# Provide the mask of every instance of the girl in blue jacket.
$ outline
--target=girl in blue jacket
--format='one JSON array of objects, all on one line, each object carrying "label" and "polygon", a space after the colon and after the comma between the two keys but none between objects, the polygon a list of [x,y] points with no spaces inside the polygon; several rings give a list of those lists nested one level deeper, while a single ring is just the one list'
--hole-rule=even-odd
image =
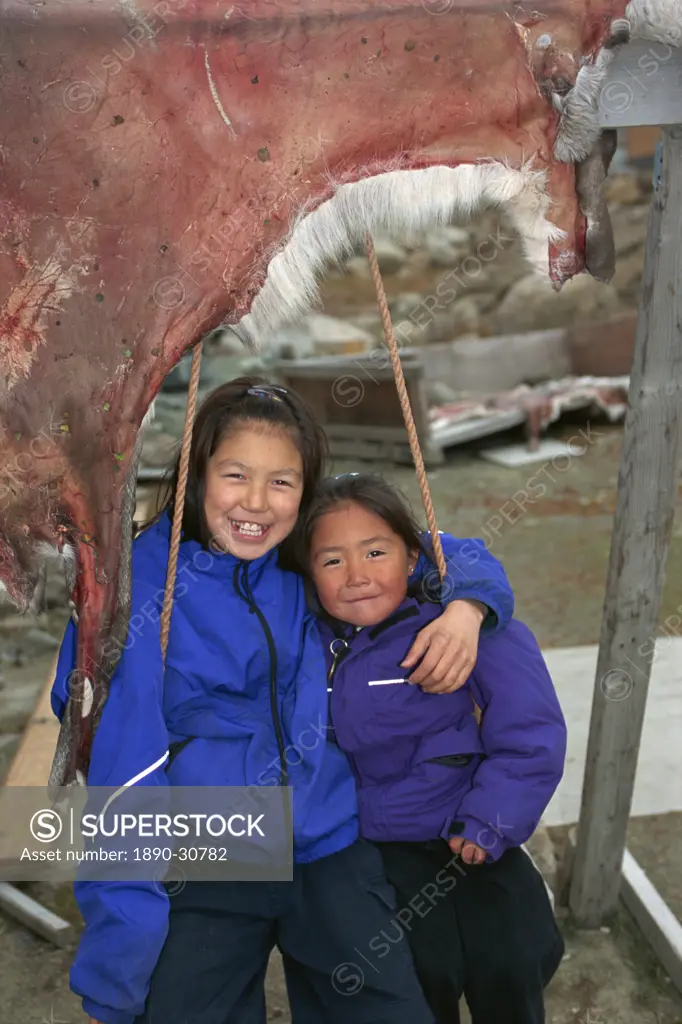
[{"label": "girl in blue jacket", "polygon": [[422,536],[405,502],[385,480],[371,474],[351,474],[325,481],[308,513],[301,539],[320,606],[320,630],[327,652],[331,721],[336,742],[347,755],[357,784],[361,836],[377,843],[401,906],[389,929],[369,938],[355,954],[381,970],[404,944],[412,947],[419,977],[438,1024],[458,1024],[460,996],[465,993],[474,1024],[543,1024],[543,991],[563,955],[563,946],[543,880],[520,845],[532,835],[562,776],[566,749],[566,726],[545,662],[531,632],[519,621],[481,640],[475,667],[465,686],[452,693],[429,693],[410,683],[401,665],[419,630],[442,613],[440,580],[436,571],[410,586],[425,550]]},{"label": "girl in blue jacket", "polygon": [[[133,543],[131,624],[93,743],[89,786],[290,786],[293,793],[293,880],[289,882],[189,882],[178,892],[153,881],[77,881],[74,890],[86,924],[70,979],[92,1021],[119,1024],[265,1024],[264,980],[269,954],[276,944],[282,952],[295,1024],[364,1024],[429,1024],[433,1019],[418,985],[406,943],[380,972],[360,972],[346,953],[389,927],[396,904],[377,849],[358,837],[358,809],[353,776],[341,751],[327,740],[328,710],[324,653],[314,616],[306,604],[302,577],[292,570],[291,534],[320,482],[325,452],[324,436],[295,393],[246,377],[218,387],[201,405],[194,428],[169,644],[164,670],[160,644],[160,620],[178,467],[163,511]],[[489,630],[504,626],[511,618],[513,599],[502,568],[479,543],[443,537],[455,585],[449,610],[422,629],[410,661],[421,660],[413,678],[427,687],[450,688],[469,674],[483,617]],[[62,647],[51,701],[58,716],[64,715],[75,658],[75,627],[69,625]],[[414,567],[416,577],[431,569],[425,558]]]}]

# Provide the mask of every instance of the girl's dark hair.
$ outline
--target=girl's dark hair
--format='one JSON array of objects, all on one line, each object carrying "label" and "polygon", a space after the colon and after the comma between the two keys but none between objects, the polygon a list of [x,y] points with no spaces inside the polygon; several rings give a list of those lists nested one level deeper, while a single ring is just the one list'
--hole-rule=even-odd
[{"label": "girl's dark hair", "polygon": [[[293,390],[269,383],[259,376],[244,376],[220,385],[207,395],[198,411],[194,422],[182,524],[183,540],[195,540],[208,548],[211,538],[204,512],[205,482],[208,462],[222,441],[235,429],[245,424],[265,424],[287,430],[301,455],[303,466],[303,490],[300,513],[304,515],[321,480],[328,451],[326,436],[303,401]],[[169,475],[166,491],[156,514],[146,526],[156,521],[165,512],[173,517],[179,472],[180,454],[179,450]],[[294,553],[285,554],[285,561],[292,559]]]},{"label": "girl's dark hair", "polygon": [[422,553],[432,560],[433,555],[429,545],[425,544],[420,526],[406,498],[380,475],[371,473],[351,473],[328,478],[321,482],[297,530],[296,551],[302,570],[309,575],[310,565],[309,551],[315,526],[320,517],[340,505],[352,502],[375,514],[385,521],[392,531],[403,540],[408,550]]}]

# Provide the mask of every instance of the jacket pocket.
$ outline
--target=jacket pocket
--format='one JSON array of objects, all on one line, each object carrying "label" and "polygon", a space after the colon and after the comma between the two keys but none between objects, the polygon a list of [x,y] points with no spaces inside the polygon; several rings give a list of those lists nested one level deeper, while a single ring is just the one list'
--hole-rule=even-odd
[{"label": "jacket pocket", "polygon": [[431,763],[453,768],[460,768],[467,767],[474,758],[475,754],[452,754],[450,755],[443,755],[430,758],[426,758],[424,763]]},{"label": "jacket pocket", "polygon": [[479,730],[472,716],[470,721],[464,720],[460,724],[459,728],[454,727],[446,729],[432,735],[423,736],[416,754],[415,763],[434,763],[444,765],[451,768],[463,768],[468,766],[475,756],[484,754]]},{"label": "jacket pocket", "polygon": [[167,774],[178,756],[187,745],[197,738],[193,736],[190,736],[174,742],[169,745],[169,756],[164,770]]}]

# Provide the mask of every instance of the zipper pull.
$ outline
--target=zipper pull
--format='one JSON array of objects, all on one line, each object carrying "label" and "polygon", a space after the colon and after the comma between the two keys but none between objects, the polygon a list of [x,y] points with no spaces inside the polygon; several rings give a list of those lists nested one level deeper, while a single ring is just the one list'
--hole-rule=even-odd
[{"label": "zipper pull", "polygon": [[337,666],[341,657],[348,649],[349,645],[344,639],[336,638],[329,645],[333,657],[333,661],[328,676],[328,685],[327,690],[331,693],[333,679]]}]

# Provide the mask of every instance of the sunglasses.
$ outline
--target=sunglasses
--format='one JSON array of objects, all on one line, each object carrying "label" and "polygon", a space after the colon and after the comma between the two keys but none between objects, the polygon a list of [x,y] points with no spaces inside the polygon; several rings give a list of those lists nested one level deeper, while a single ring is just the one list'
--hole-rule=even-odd
[{"label": "sunglasses", "polygon": [[246,394],[281,402],[285,400],[278,395],[272,392],[278,392],[283,395],[288,395],[287,389],[274,385],[269,385],[258,387],[258,386],[247,389]]}]

